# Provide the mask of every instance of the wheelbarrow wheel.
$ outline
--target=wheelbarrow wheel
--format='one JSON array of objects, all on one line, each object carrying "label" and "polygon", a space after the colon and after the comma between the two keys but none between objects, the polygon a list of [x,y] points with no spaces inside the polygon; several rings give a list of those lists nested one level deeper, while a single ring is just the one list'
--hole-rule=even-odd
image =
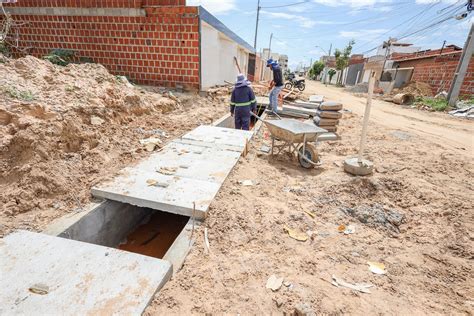
[{"label": "wheelbarrow wheel", "polygon": [[313,144],[307,144],[306,143],[304,155],[303,152],[303,146],[300,147],[298,151],[298,159],[300,164],[303,168],[310,169],[315,167],[315,164],[313,164],[304,159],[303,156],[307,158],[309,160],[315,163],[319,163],[319,156],[315,145]]}]

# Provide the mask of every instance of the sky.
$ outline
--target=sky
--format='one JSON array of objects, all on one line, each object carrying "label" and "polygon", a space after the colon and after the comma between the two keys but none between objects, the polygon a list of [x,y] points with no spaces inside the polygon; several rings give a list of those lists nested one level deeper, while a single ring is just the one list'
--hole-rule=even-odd
[{"label": "sky", "polygon": [[[474,18],[474,12],[462,20],[450,19],[438,24],[438,22],[466,11],[465,0],[260,0],[260,19],[257,40],[257,52],[269,46],[270,34],[273,33],[272,52],[288,55],[290,68],[294,69],[299,65],[308,65],[327,53],[330,47],[343,49],[352,38],[356,41],[352,53],[364,53],[367,57],[375,54],[376,50],[369,51],[389,38],[401,38],[400,42],[407,42],[424,49],[440,48],[446,39],[446,45],[453,44],[463,46]],[[257,11],[257,0],[187,0],[187,5],[202,5],[234,32],[253,46]]]}]

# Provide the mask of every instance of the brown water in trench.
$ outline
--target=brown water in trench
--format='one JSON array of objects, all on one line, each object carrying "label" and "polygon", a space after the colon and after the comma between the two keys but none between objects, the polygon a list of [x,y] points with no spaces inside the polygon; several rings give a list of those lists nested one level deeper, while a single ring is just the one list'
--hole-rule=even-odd
[{"label": "brown water in trench", "polygon": [[145,223],[140,225],[127,236],[126,242],[118,246],[119,249],[161,259],[166,253],[176,238],[184,228],[189,218],[189,217],[158,211],[152,215],[150,219]]}]

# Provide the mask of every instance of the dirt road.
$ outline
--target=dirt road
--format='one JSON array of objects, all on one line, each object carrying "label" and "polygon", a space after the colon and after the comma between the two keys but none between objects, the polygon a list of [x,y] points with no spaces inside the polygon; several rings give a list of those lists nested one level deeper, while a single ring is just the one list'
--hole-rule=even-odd
[{"label": "dirt road", "polygon": [[[431,142],[434,142],[448,149],[456,149],[472,155],[474,152],[474,124],[468,120],[450,117],[444,113],[434,113],[410,108],[379,100],[373,100],[373,106],[371,110],[371,121],[376,122],[388,128],[403,130],[410,132]],[[351,110],[358,115],[363,116],[366,102],[366,98],[362,97],[357,97],[351,94],[345,92],[340,88],[331,85],[327,86],[319,82],[309,81],[305,92],[309,94],[320,94],[331,100],[338,101],[344,104],[346,108]]]},{"label": "dirt road", "polygon": [[[214,201],[204,225],[209,232],[210,254],[204,253],[203,226],[195,232],[196,242],[183,267],[157,295],[145,314],[151,315],[172,314],[274,314],[291,313],[302,304],[319,314],[398,315],[471,314],[474,306],[473,247],[474,242],[472,139],[473,122],[454,119],[442,114],[415,111],[376,101],[368,134],[367,155],[376,165],[376,171],[371,177],[359,178],[348,175],[342,169],[342,162],[357,153],[364,100],[336,88],[310,84],[308,91],[326,95],[326,99],[339,100],[353,113],[345,113],[339,127],[341,141],[325,143],[319,146],[323,167],[311,171],[303,170],[291,157],[283,155],[273,158],[259,151],[261,145],[271,143],[266,130],[262,129],[253,141],[250,153],[237,165]],[[371,283],[370,295],[331,284],[332,275],[349,283]],[[264,286],[272,274],[285,278],[285,285],[275,292]],[[369,260],[385,264],[386,275],[373,274],[368,268]],[[305,242],[292,239],[284,228],[296,229],[310,236]],[[340,225],[354,225],[355,233],[345,234],[338,231]],[[255,186],[240,186],[237,181],[247,179],[255,181]]]}]

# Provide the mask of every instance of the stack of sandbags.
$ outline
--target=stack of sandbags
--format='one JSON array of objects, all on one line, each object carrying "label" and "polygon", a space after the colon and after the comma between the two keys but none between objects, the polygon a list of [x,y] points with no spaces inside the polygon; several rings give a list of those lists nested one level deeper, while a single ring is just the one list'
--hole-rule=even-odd
[{"label": "stack of sandbags", "polygon": [[342,112],[338,112],[343,109],[342,103],[331,101],[322,102],[319,106],[315,116],[313,120],[316,125],[330,132],[337,132],[337,125],[339,124],[339,120],[342,116]]}]

